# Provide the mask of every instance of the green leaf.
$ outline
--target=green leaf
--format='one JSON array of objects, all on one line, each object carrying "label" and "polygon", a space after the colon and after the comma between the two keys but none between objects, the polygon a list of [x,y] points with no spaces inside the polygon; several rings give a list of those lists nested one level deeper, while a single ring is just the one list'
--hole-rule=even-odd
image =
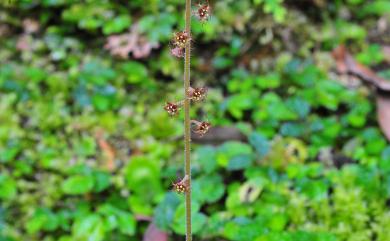
[{"label": "green leaf", "polygon": [[367,31],[361,26],[360,25],[340,20],[341,21],[336,22],[336,26],[338,30],[340,40],[343,42],[345,42],[348,40],[353,39],[358,40],[362,40],[366,37],[367,33]]},{"label": "green leaf", "polygon": [[111,176],[109,173],[101,171],[97,171],[93,173],[94,181],[95,185],[94,186],[94,191],[97,192],[101,192],[109,187],[111,183]]},{"label": "green leaf", "polygon": [[[196,234],[201,231],[204,226],[206,223],[207,218],[204,214],[199,212],[200,206],[197,202],[192,202],[192,207],[191,211],[192,217],[192,230],[193,234]],[[173,225],[173,230],[177,233],[183,235],[186,233],[186,221],[185,223],[186,218],[185,214],[186,212],[185,208],[185,204],[183,201],[176,210]]]},{"label": "green leaf", "polygon": [[286,103],[287,107],[295,113],[301,118],[306,118],[310,111],[310,104],[306,101],[303,99],[299,97],[292,97],[294,98],[289,98]]},{"label": "green leaf", "polygon": [[358,13],[364,16],[370,14],[380,16],[384,15],[386,13],[390,12],[390,2],[389,2],[386,0],[375,0],[377,1],[369,2],[365,3],[363,7]]},{"label": "green leaf", "polygon": [[268,93],[263,96],[263,97],[261,101],[261,105],[262,107],[265,111],[264,118],[265,116],[266,118],[266,113],[270,119],[275,120],[294,120],[298,118],[298,115],[288,108],[286,104],[282,101],[280,97],[274,93]]},{"label": "green leaf", "polygon": [[17,192],[16,182],[10,177],[3,174],[0,174],[0,199],[4,200],[8,200],[12,199],[16,196]]},{"label": "green leaf", "polygon": [[96,150],[96,142],[94,138],[90,136],[83,136],[79,141],[78,139],[76,144],[75,142],[75,148],[78,155],[83,156],[89,156],[95,154]]},{"label": "green leaf", "polygon": [[308,241],[336,241],[338,240],[335,235],[328,233],[320,232],[312,233],[300,231],[296,232],[271,232],[265,235],[259,237],[254,241]]},{"label": "green leaf", "polygon": [[151,157],[143,156],[133,156],[125,168],[125,178],[127,187],[136,195],[130,196],[130,199],[136,203],[138,203],[138,207],[142,208],[142,205],[146,206],[147,204],[151,204],[157,196],[162,193],[162,189],[160,179],[160,169],[159,160],[153,159]]},{"label": "green leaf", "polygon": [[132,214],[127,212],[122,211],[117,213],[119,226],[119,229],[121,233],[129,235],[134,235],[136,230],[136,221]]},{"label": "green leaf", "polygon": [[348,122],[354,127],[363,127],[366,123],[367,119],[367,115],[372,109],[372,107],[370,103],[366,101],[365,102],[359,103],[348,113],[347,118]]},{"label": "green leaf", "polygon": [[127,79],[128,83],[135,84],[141,83],[147,81],[149,81],[146,67],[142,64],[138,62],[134,61],[127,61],[127,62],[121,65],[122,72],[123,70],[127,76]]},{"label": "green leaf", "polygon": [[100,241],[103,241],[105,237],[105,228],[103,220],[99,215],[95,214],[89,214],[89,215],[81,217],[75,221],[75,222],[72,227],[72,233],[76,240]]},{"label": "green leaf", "polygon": [[379,164],[380,168],[384,170],[386,172],[390,172],[390,146],[388,146],[382,151],[380,163]]},{"label": "green leaf", "polygon": [[28,233],[32,234],[36,233],[41,230],[48,231],[53,231],[57,229],[60,224],[60,221],[58,217],[53,213],[49,210],[44,208],[38,208],[35,212],[31,219],[29,219],[26,223],[26,229]]},{"label": "green leaf", "polygon": [[303,136],[306,133],[307,129],[307,125],[303,124],[305,123],[300,123],[288,122],[287,123],[283,123],[280,129],[280,133],[284,136],[297,137]]},{"label": "green leaf", "polygon": [[1,150],[0,155],[0,163],[3,162],[8,162],[12,160],[16,157],[19,152],[20,154],[21,148],[17,145],[13,145],[8,147],[4,150]]},{"label": "green leaf", "polygon": [[95,94],[97,95],[93,95],[92,100],[93,106],[96,107],[97,110],[101,111],[105,111],[109,110],[111,103],[111,99],[106,96],[99,94]]},{"label": "green leaf", "polygon": [[218,69],[224,69],[229,67],[234,63],[232,59],[228,57],[222,56],[218,56],[214,58],[212,63],[215,68]]},{"label": "green leaf", "polygon": [[148,37],[150,41],[157,43],[158,42],[165,41],[171,38],[172,34],[172,29],[176,22],[176,19],[174,15],[170,13],[165,12],[157,15],[146,15],[140,19],[138,23],[139,29],[142,33],[147,34]]},{"label": "green leaf", "polygon": [[279,74],[275,73],[274,73],[263,76],[260,76],[255,79],[255,81],[256,85],[262,89],[274,89],[280,86],[281,83]]},{"label": "green leaf", "polygon": [[80,82],[85,83],[90,83],[99,86],[103,86],[107,84],[107,82],[115,78],[117,74],[116,73],[115,71],[110,68],[105,66],[100,60],[92,60],[83,65],[83,67],[79,76],[79,78]]},{"label": "green leaf", "polygon": [[248,110],[254,107],[254,99],[251,95],[247,94],[238,94],[236,95],[230,96],[228,100],[227,101],[227,107],[230,113],[236,118],[241,119],[243,116],[243,111]]},{"label": "green leaf", "polygon": [[128,28],[131,24],[131,19],[129,15],[122,15],[117,17],[116,17],[105,23],[103,27],[103,32],[106,36],[107,35],[114,33],[118,33]]},{"label": "green leaf", "polygon": [[[376,44],[371,44],[355,57],[361,63],[365,65],[370,65],[377,64],[381,63],[384,59],[385,57],[383,53],[382,48],[380,45]],[[389,5],[389,10],[390,8],[390,3]]]},{"label": "green leaf", "polygon": [[47,78],[47,74],[43,69],[32,67],[28,67],[30,68],[26,68],[25,71],[26,77],[31,81],[36,82],[40,82]]},{"label": "green leaf", "polygon": [[264,186],[265,186],[265,181],[263,178],[257,177],[251,179],[247,181],[240,187],[239,192],[239,198],[241,203],[251,203],[255,201],[259,196],[262,191]]},{"label": "green leaf", "polygon": [[102,214],[106,218],[106,222],[111,229],[115,228],[119,229],[120,232],[127,235],[135,235],[136,221],[133,215],[129,212],[127,212],[109,204],[104,204],[103,206],[99,207],[98,212]]},{"label": "green leaf", "polygon": [[250,211],[247,206],[242,205],[242,199],[241,201],[240,191],[241,187],[239,183],[233,183],[228,186],[228,195],[226,200],[226,204],[225,204],[228,211],[236,216],[249,215]]},{"label": "green leaf", "polygon": [[85,29],[93,31],[102,26],[104,22],[108,21],[107,12],[107,8],[109,8],[109,5],[102,3],[98,5],[85,3],[78,3],[80,4],[74,3],[76,4],[72,4],[70,8],[66,9],[62,12],[62,18],[66,21],[70,22],[77,23],[79,28]]},{"label": "green leaf", "polygon": [[65,194],[76,195],[87,193],[91,191],[92,191],[94,185],[94,181],[93,177],[89,176],[77,175],[78,176],[73,176],[65,180],[63,184],[62,185],[62,189]]},{"label": "green leaf", "polygon": [[365,149],[368,154],[373,155],[380,155],[386,146],[386,141],[380,132],[377,128],[367,128],[367,129],[363,131],[362,136],[366,143],[366,145]]},{"label": "green leaf", "polygon": [[257,132],[253,132],[249,137],[249,142],[255,149],[260,157],[263,157],[267,155],[270,149],[270,145],[267,139],[261,134]]},{"label": "green leaf", "polygon": [[274,17],[275,21],[280,23],[284,22],[287,11],[282,5],[283,0],[254,0],[254,2],[257,6],[258,5],[262,3],[264,4],[264,12],[267,13],[272,13]]},{"label": "green leaf", "polygon": [[227,166],[227,170],[233,171],[236,170],[241,170],[247,168],[252,165],[253,159],[254,161],[253,155],[244,154],[240,154],[235,156],[230,159]]},{"label": "green leaf", "polygon": [[157,194],[155,193],[149,193],[144,195],[140,194],[130,195],[131,196],[127,198],[128,204],[131,208],[132,213],[139,215],[150,216],[153,212],[153,208],[152,204],[153,200],[149,198],[156,198]]},{"label": "green leaf", "polygon": [[287,215],[283,214],[274,214],[270,219],[268,222],[268,227],[273,231],[283,231],[288,222],[288,218]]},{"label": "green leaf", "polygon": [[201,167],[203,172],[208,173],[213,173],[217,168],[217,160],[216,162],[217,156],[217,151],[215,147],[209,146],[202,146],[198,148],[197,148],[194,153],[195,157],[195,163],[198,163]]},{"label": "green leaf", "polygon": [[238,241],[252,241],[257,237],[262,234],[266,232],[265,226],[262,220],[251,220],[247,218],[241,217],[240,218],[236,218],[225,225],[223,232],[223,236],[229,239],[229,240]]},{"label": "green leaf", "polygon": [[227,167],[229,163],[229,162],[233,157],[241,155],[252,155],[253,153],[252,149],[251,148],[248,144],[243,143],[234,141],[230,141],[223,144],[223,145],[219,147],[217,155],[217,162],[220,166]]},{"label": "green leaf", "polygon": [[208,203],[213,203],[220,199],[224,194],[225,190],[225,188],[224,184],[220,175],[214,174],[215,175],[211,175],[203,176],[200,178],[194,180],[192,184],[193,194],[193,198],[201,203],[207,202]]},{"label": "green leaf", "polygon": [[156,207],[154,217],[154,222],[156,223],[157,227],[163,230],[168,231],[168,230],[174,219],[174,215],[177,207],[178,207],[181,202],[178,195],[177,194],[172,192],[168,192],[165,196],[162,202]]},{"label": "green leaf", "polygon": [[319,200],[326,199],[328,196],[328,192],[329,184],[324,180],[311,180],[306,178],[302,178],[297,181],[296,186],[297,191],[304,194],[305,195],[309,198],[313,200]]}]

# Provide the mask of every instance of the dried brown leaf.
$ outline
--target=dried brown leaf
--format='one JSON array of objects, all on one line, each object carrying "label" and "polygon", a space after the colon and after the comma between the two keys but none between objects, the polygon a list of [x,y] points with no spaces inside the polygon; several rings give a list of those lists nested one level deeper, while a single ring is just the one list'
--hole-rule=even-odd
[{"label": "dried brown leaf", "polygon": [[383,132],[389,141],[390,141],[390,95],[388,94],[378,94],[377,97],[377,109],[378,121],[381,128]]},{"label": "dried brown leaf", "polygon": [[28,18],[23,20],[23,28],[25,33],[30,34],[38,32],[40,28],[40,25],[38,21],[34,19],[33,19]]},{"label": "dried brown leaf", "polygon": [[168,234],[158,229],[155,224],[151,222],[148,227],[143,237],[143,241],[168,241]]},{"label": "dried brown leaf", "polygon": [[333,50],[332,54],[336,62],[336,66],[339,73],[344,74],[348,74],[357,77],[365,82],[374,86],[377,88],[376,96],[377,102],[377,111],[378,121],[382,131],[390,142],[390,82],[383,78],[377,75],[374,71],[367,67],[359,63],[354,59],[352,55],[347,52],[346,47],[342,45]]},{"label": "dried brown leaf", "polygon": [[103,153],[105,163],[104,164],[104,165],[107,170],[111,172],[115,170],[115,153],[114,148],[105,140],[102,129],[101,131],[100,129],[96,134],[96,138],[99,146]]},{"label": "dried brown leaf", "polygon": [[390,63],[390,46],[383,46],[383,54],[386,62]]},{"label": "dried brown leaf", "polygon": [[152,49],[160,47],[158,43],[153,43],[149,42],[147,38],[138,32],[137,25],[133,25],[129,33],[118,35],[113,35],[108,37],[104,48],[110,51],[111,55],[119,57],[123,59],[127,59],[132,52],[132,56],[136,59],[144,58],[149,56],[152,50]]},{"label": "dried brown leaf", "polygon": [[344,74],[349,74],[357,77],[368,83],[373,85],[379,89],[385,91],[390,91],[390,82],[379,76],[373,71],[369,68],[357,62],[352,56],[352,55],[347,52],[346,47],[342,45],[333,50],[332,54],[336,62],[337,69],[339,73]]},{"label": "dried brown leaf", "polygon": [[216,144],[220,144],[226,141],[233,140],[242,141],[246,141],[246,138],[244,134],[242,134],[240,130],[234,127],[214,127],[209,130],[209,132],[202,137],[196,136],[198,135],[193,135],[191,138],[193,142],[199,143]]}]

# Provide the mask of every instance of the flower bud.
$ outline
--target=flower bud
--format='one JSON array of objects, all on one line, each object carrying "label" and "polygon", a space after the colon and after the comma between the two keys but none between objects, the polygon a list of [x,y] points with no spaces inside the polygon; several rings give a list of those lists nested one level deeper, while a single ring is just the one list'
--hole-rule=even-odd
[{"label": "flower bud", "polygon": [[172,183],[173,189],[175,191],[178,193],[183,194],[181,193],[185,193],[189,190],[189,186],[188,177],[187,174],[183,179],[175,183]]},{"label": "flower bud", "polygon": [[179,112],[180,106],[178,104],[170,102],[167,102],[165,106],[164,105],[164,110],[168,112],[167,113],[171,116],[177,115]]},{"label": "flower bud", "polygon": [[183,48],[181,49],[185,48],[188,42],[191,41],[191,37],[190,34],[185,31],[183,31],[175,33],[172,40],[172,44],[176,47]]},{"label": "flower bud", "polygon": [[211,126],[211,123],[203,121],[201,122],[194,120],[192,120],[192,123],[195,124],[195,129],[194,127],[193,132],[197,134],[202,137],[203,136],[208,132]]},{"label": "flower bud", "polygon": [[208,88],[204,87],[193,88],[191,86],[187,94],[188,98],[196,102],[197,102],[201,101],[205,99],[207,94],[207,89]]},{"label": "flower bud", "polygon": [[198,4],[198,8],[197,9],[194,13],[195,15],[199,20],[200,21],[204,22],[208,20],[210,16],[210,6],[207,1],[207,3],[202,4]]}]

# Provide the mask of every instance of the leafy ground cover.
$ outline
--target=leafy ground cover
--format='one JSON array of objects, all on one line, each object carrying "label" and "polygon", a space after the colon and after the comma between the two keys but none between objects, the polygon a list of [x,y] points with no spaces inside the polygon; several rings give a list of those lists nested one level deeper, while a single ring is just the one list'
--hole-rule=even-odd
[{"label": "leafy ground cover", "polygon": [[[359,62],[372,67],[378,74],[389,79],[388,58],[382,47],[388,45],[390,4],[386,1],[340,0],[333,1],[247,0],[212,1],[212,17],[207,24],[192,24],[196,38],[192,63],[193,77],[200,86],[209,85],[208,101],[201,108],[192,110],[210,121],[216,127],[226,126],[239,129],[245,136],[244,140],[227,139],[212,145],[200,141],[194,146],[193,187],[193,231],[197,240],[270,241],[390,241],[390,145],[378,127],[374,93],[359,81],[336,75],[330,51],[340,44],[345,44]],[[15,1],[1,1],[0,16],[0,240],[87,241],[154,240],[181,240],[185,230],[183,197],[170,191],[171,182],[182,175],[182,119],[171,119],[163,110],[164,101],[181,98],[182,64],[170,55],[169,42],[173,29],[182,25],[183,0],[84,1],[69,0]],[[159,238],[150,238],[151,222],[160,230]]]}]

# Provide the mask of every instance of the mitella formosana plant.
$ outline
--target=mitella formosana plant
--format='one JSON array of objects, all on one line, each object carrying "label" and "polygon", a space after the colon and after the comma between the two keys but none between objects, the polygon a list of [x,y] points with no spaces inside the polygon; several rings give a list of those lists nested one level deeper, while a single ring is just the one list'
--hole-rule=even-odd
[{"label": "mitella formosana plant", "polygon": [[184,31],[174,32],[171,43],[172,44],[171,53],[174,56],[180,58],[184,58],[184,99],[176,102],[167,102],[164,108],[171,117],[176,116],[182,108],[184,112],[184,141],[185,145],[184,154],[185,167],[184,168],[185,174],[184,178],[173,184],[173,188],[176,192],[185,194],[186,210],[186,241],[192,241],[191,218],[191,167],[190,152],[191,130],[197,135],[202,136],[207,133],[211,125],[210,123],[205,121],[191,120],[190,115],[190,104],[203,101],[206,97],[207,91],[207,87],[191,87],[190,82],[190,65],[192,37],[191,32],[191,16],[194,15],[199,21],[204,22],[208,20],[210,16],[210,6],[208,1],[197,3],[196,10],[192,11],[191,0],[186,0],[185,5],[185,27]]}]

